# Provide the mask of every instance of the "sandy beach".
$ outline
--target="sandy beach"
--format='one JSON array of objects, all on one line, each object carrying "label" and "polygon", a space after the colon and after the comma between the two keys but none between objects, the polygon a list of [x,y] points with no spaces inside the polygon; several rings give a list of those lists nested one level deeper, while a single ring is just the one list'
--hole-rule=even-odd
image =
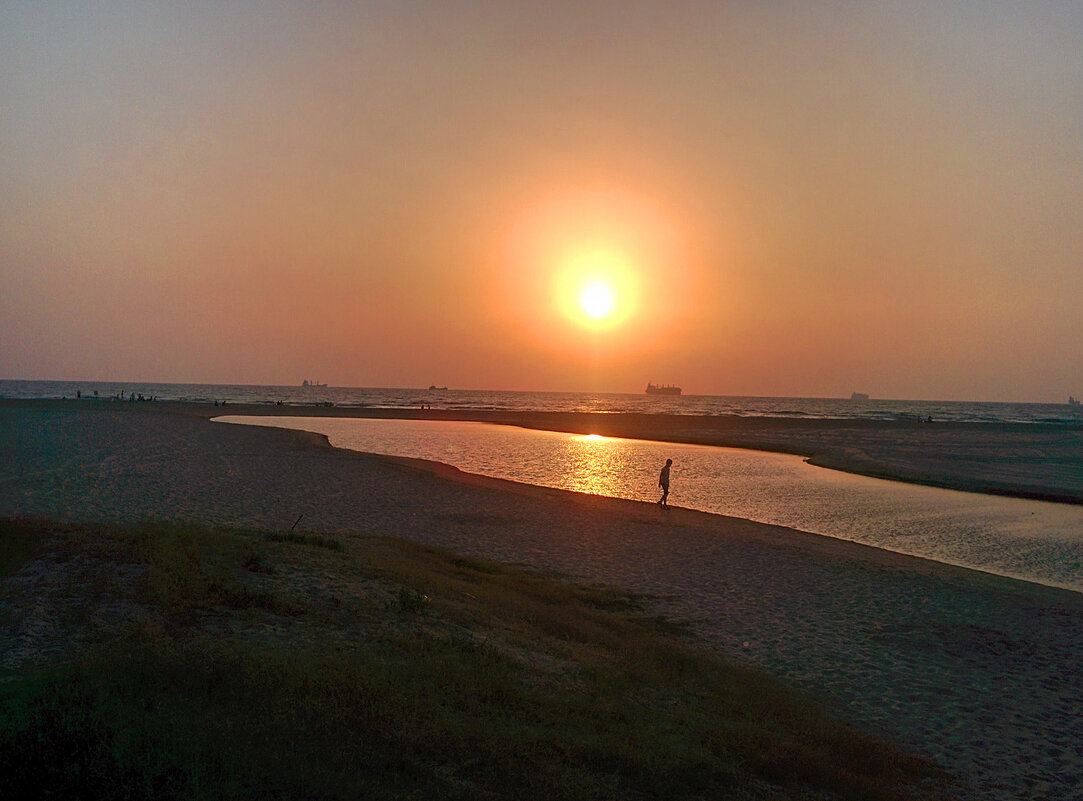
[{"label": "sandy beach", "polygon": [[[0,403],[0,514],[82,521],[187,520],[285,530],[302,514],[298,528],[312,531],[390,535],[446,547],[457,552],[559,571],[582,581],[615,584],[653,597],[657,611],[688,621],[715,648],[784,677],[821,697],[848,719],[943,764],[972,788],[974,797],[997,799],[1083,799],[1083,596],[776,527],[680,509],[665,514],[650,504],[574,494],[468,475],[446,466],[334,450],[317,434],[209,423],[219,409],[197,405],[30,401]],[[603,415],[529,415],[399,410],[395,415],[481,420],[557,430],[797,452],[827,466],[957,488],[1083,502],[1083,431],[1072,428],[906,424]],[[393,416],[380,410],[290,409],[289,413]],[[278,407],[230,407],[229,414],[283,413]]]}]

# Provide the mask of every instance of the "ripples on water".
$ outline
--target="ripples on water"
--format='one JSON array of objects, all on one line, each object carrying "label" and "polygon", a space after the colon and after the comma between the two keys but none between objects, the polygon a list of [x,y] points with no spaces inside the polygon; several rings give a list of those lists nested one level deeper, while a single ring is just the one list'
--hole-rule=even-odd
[{"label": "ripples on water", "polygon": [[687,395],[671,397],[636,394],[535,392],[278,386],[88,382],[8,381],[0,381],[0,398],[73,398],[79,391],[85,397],[111,398],[132,393],[161,399],[209,403],[224,400],[234,403],[305,405],[331,404],[344,407],[417,408],[423,404],[445,409],[491,409],[524,411],[611,412],[898,420],[931,417],[939,421],[1053,423],[1083,423],[1083,407],[1064,404],[1030,404],[837,399],[819,398],[785,398]]},{"label": "ripples on water", "polygon": [[544,486],[651,502],[658,500],[657,477],[666,458],[674,459],[671,502],[675,505],[780,525],[1024,579],[1083,591],[1083,507],[953,491],[869,478],[811,466],[795,455],[538,431],[482,423],[297,417],[222,417],[223,421],[301,429],[326,434],[335,447],[440,461],[469,472]]}]

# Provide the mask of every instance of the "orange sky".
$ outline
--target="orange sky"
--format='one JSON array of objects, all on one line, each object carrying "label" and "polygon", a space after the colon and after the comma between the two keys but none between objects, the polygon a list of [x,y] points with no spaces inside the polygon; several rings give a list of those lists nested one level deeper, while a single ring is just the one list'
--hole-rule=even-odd
[{"label": "orange sky", "polygon": [[[1077,4],[879,4],[565,3],[403,3],[193,4],[2,4],[0,13],[0,378],[296,384],[310,376],[334,385],[640,391],[647,380],[680,383],[691,394],[846,396],[853,390],[894,398],[1060,401],[1083,392],[1083,15]],[[589,326],[574,310],[580,273],[606,271],[614,288],[614,319]]]}]

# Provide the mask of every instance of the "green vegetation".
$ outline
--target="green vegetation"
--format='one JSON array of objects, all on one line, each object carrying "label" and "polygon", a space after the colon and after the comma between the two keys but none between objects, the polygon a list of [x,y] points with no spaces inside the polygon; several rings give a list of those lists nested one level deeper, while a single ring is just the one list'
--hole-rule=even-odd
[{"label": "green vegetation", "polygon": [[[672,625],[646,615],[641,600],[610,589],[581,587],[553,577],[464,558],[410,543],[375,537],[271,536],[258,532],[171,526],[138,526],[70,530],[48,546],[57,565],[78,557],[84,568],[71,583],[85,604],[128,603],[124,625],[93,629],[87,644],[66,660],[24,668],[0,687],[0,773],[14,798],[369,798],[530,799],[823,798],[868,799],[938,798],[946,780],[936,769],[831,720],[813,704],[768,677],[730,664],[703,649]],[[43,548],[44,528],[7,524],[2,535]]]}]

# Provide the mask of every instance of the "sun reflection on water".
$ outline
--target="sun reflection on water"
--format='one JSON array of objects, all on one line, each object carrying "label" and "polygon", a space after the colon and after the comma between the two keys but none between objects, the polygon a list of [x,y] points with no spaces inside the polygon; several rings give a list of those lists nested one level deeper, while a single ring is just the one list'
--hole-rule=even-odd
[{"label": "sun reflection on water", "polygon": [[569,436],[565,441],[558,458],[564,467],[565,488],[585,493],[618,496],[626,495],[628,488],[622,478],[628,474],[625,456],[620,441],[597,434]]}]

